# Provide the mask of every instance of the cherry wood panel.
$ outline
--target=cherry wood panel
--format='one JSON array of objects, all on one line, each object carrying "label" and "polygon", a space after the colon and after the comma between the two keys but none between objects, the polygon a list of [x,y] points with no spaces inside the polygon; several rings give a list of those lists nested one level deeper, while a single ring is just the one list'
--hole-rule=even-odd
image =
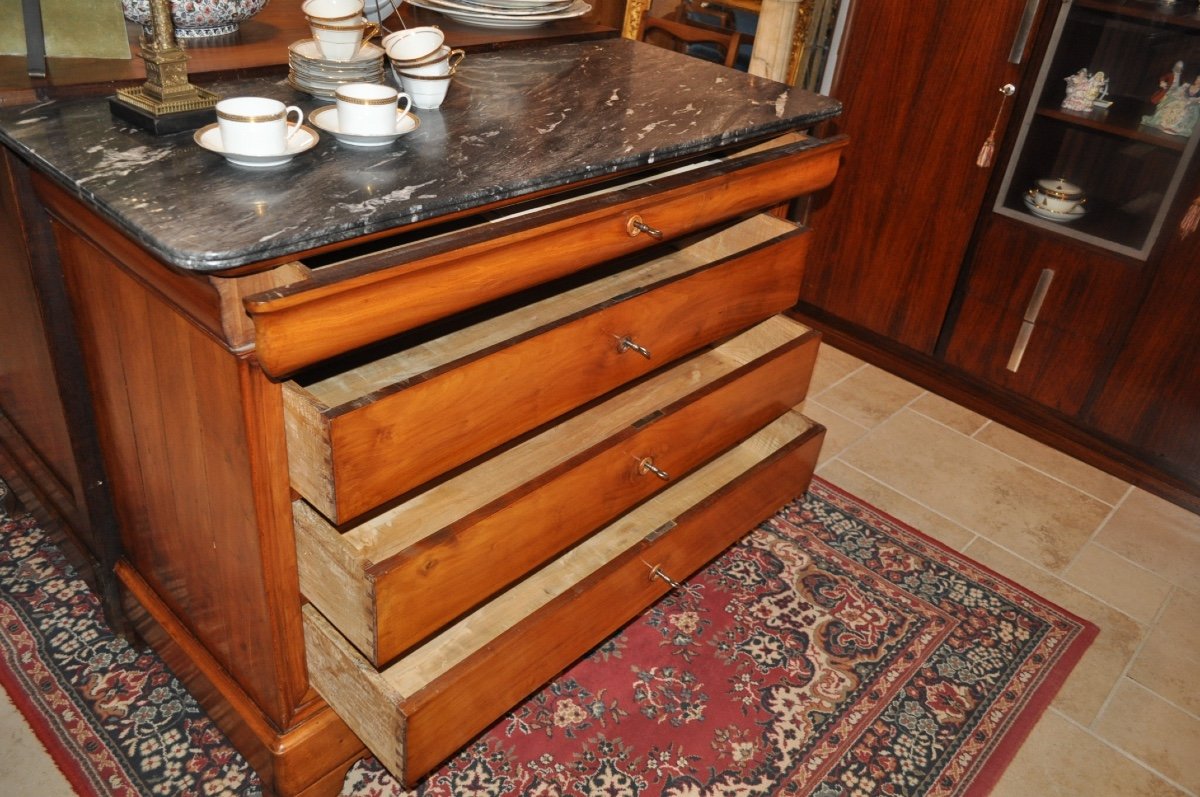
[{"label": "cherry wood panel", "polygon": [[33,479],[26,483],[14,469],[5,468],[4,475],[13,480],[13,487],[30,509],[41,512],[41,519],[50,520],[42,506],[63,518],[83,536],[89,550],[95,549],[82,503],[83,493],[46,329],[56,321],[45,317],[32,269],[18,199],[18,175],[23,168],[6,149],[0,159],[0,239],[6,243],[0,262],[0,295],[6,320],[4,339],[0,347],[0,413],[7,422],[0,434],[0,445],[10,453],[6,459]]},{"label": "cherry wood panel", "polygon": [[[1008,57],[1026,0],[977,3],[954,0],[903,0],[884,3],[853,2],[831,94],[844,102],[844,113],[830,123],[830,130],[850,135],[854,148],[830,193],[814,208],[814,245],[802,292],[802,307],[814,307],[924,353],[932,353],[992,170],[976,166],[976,157],[1001,109],[999,88],[1006,82],[1017,83],[1022,67],[1009,64]],[[999,119],[1001,133],[1014,105],[1009,101]]]},{"label": "cherry wood panel", "polygon": [[[1092,387],[1105,377],[1111,355],[1121,343],[1141,295],[1142,265],[1055,235],[1049,235],[1014,220],[992,214],[974,255],[961,306],[953,323],[945,354],[946,363],[1068,415],[1077,415],[1085,406]],[[1007,367],[1037,282],[1044,269],[1054,272],[1023,357],[1015,372]]]},{"label": "cherry wood panel", "polygon": [[0,266],[0,294],[9,323],[0,350],[0,473],[23,503],[46,528],[81,575],[100,596],[107,621],[120,634],[126,630],[112,569],[120,548],[114,512],[101,457],[79,343],[47,218],[35,196],[29,169],[6,150],[0,156],[0,237],[7,245]]},{"label": "cherry wood panel", "polygon": [[[263,419],[282,416],[277,385],[247,397],[248,367],[88,242],[60,224],[56,230],[68,282],[74,300],[95,394],[99,428],[113,485],[126,558],[160,598],[280,727],[287,728],[307,689],[301,656],[279,656],[288,649],[287,637],[298,630],[298,589],[291,560],[274,561],[291,548],[290,531],[259,523],[262,517],[290,516],[285,471],[272,471],[267,464],[284,462],[281,424],[269,430],[255,428],[245,407],[274,403]],[[278,449],[251,462],[251,450],[259,439]],[[288,535],[281,544],[272,535]]]}]

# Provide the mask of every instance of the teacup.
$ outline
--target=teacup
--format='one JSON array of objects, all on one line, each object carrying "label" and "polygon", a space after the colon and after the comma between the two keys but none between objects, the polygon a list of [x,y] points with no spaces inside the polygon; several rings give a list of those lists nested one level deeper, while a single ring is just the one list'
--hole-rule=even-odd
[{"label": "teacup", "polygon": [[353,59],[364,43],[379,32],[379,26],[360,17],[357,22],[350,24],[330,24],[314,21],[310,19],[309,23],[317,46],[324,58],[333,61],[349,61]]},{"label": "teacup", "polygon": [[417,62],[401,62],[399,69],[412,75],[440,76],[450,74],[466,55],[462,49],[453,49],[447,45],[442,45],[439,49],[425,59]]},{"label": "teacup", "polygon": [[[259,97],[244,96],[220,100],[216,106],[216,111],[222,149],[226,152],[245,155],[276,155],[286,153],[289,140],[301,127],[304,117],[303,111],[299,107],[287,105],[277,100]],[[288,125],[288,118],[293,112],[298,117],[294,125]]]},{"label": "teacup", "polygon": [[405,92],[411,97],[413,107],[420,109],[436,109],[440,107],[447,93],[449,85],[456,71],[452,69],[447,75],[418,75],[400,71],[396,71]]},{"label": "teacup", "polygon": [[327,25],[353,25],[363,17],[364,0],[305,0],[301,9],[310,22],[320,22]]},{"label": "teacup", "polygon": [[396,31],[387,35],[382,42],[387,55],[395,62],[417,62],[435,54],[444,43],[444,33],[437,26],[421,26]]},{"label": "teacup", "polygon": [[400,113],[400,98],[404,98],[402,112],[407,114],[413,103],[408,95],[386,85],[370,83],[352,83],[339,86],[335,91],[338,125],[339,131],[353,135],[376,136],[395,134],[397,129],[397,120]]}]

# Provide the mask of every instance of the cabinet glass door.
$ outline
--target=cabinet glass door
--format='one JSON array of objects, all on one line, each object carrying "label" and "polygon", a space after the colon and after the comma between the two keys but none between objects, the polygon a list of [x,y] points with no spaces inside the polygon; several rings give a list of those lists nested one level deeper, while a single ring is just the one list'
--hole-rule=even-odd
[{"label": "cabinet glass door", "polygon": [[1200,136],[1200,11],[1195,0],[1148,2],[1141,0],[1075,0],[1062,5],[996,199],[995,212],[1070,237],[1144,260],[1150,255]]}]

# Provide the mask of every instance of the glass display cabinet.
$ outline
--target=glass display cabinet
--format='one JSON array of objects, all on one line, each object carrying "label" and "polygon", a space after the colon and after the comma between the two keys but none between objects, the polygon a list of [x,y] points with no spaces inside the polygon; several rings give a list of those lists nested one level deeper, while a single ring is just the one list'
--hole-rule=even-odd
[{"label": "glass display cabinet", "polygon": [[1196,1],[1150,2],[1143,0],[1076,0],[1062,3],[997,195],[996,213],[1101,246],[1110,251],[1146,260],[1154,248],[1200,137],[1200,15]]}]

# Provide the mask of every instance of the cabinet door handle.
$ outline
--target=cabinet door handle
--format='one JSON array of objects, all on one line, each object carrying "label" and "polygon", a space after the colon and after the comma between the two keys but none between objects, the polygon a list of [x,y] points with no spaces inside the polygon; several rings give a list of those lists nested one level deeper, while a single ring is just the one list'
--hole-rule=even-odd
[{"label": "cabinet door handle", "polygon": [[1027,0],[1010,52],[1008,61],[1013,64],[1020,64],[1023,58],[1023,54],[1036,16],[1040,0]]},{"label": "cabinet door handle", "polygon": [[1019,368],[1050,285],[1056,273],[1051,269],[1043,269],[1025,310],[1020,328],[1006,367],[1010,371],[1016,373]]},{"label": "cabinet door handle", "polygon": [[635,214],[628,219],[627,228],[628,233],[631,237],[635,237],[641,233],[645,233],[656,240],[662,240],[664,236],[662,232],[644,222],[640,215]]}]

